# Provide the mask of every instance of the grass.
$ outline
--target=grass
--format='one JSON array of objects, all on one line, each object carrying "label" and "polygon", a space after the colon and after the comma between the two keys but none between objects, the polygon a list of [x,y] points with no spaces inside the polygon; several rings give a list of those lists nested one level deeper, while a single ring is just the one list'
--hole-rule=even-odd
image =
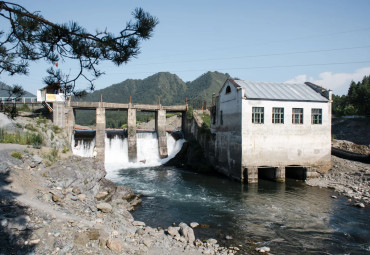
[{"label": "grass", "polygon": [[43,153],[43,157],[46,161],[45,164],[46,166],[50,166],[56,161],[59,159],[59,154],[58,156],[59,152],[58,149],[54,147],[55,148],[53,148],[48,152],[50,153],[44,154]]},{"label": "grass", "polygon": [[58,127],[60,126],[56,126],[54,125],[53,124],[52,129],[55,134],[59,134],[62,130]]},{"label": "grass", "polygon": [[22,153],[18,151],[13,151],[12,153],[11,151],[11,156],[18,159],[22,159]]},{"label": "grass", "polygon": [[201,119],[202,117],[203,123],[207,128],[210,128],[210,115],[204,113],[200,115]]},{"label": "grass", "polygon": [[43,114],[40,113],[36,121],[37,125],[39,126],[41,124],[46,124],[47,118],[41,115]]},{"label": "grass", "polygon": [[21,105],[17,105],[17,107],[18,111],[23,112],[32,112],[32,111],[28,105],[27,104],[23,104]]},{"label": "grass", "polygon": [[41,135],[38,133],[33,133],[25,132],[27,133],[22,133],[18,131],[14,133],[12,132],[8,132],[3,129],[0,129],[0,143],[8,143],[26,145],[31,145],[36,148],[40,148],[43,143],[43,140]]},{"label": "grass", "polygon": [[31,131],[36,132],[37,130],[32,124],[28,123],[25,125],[25,128]]}]

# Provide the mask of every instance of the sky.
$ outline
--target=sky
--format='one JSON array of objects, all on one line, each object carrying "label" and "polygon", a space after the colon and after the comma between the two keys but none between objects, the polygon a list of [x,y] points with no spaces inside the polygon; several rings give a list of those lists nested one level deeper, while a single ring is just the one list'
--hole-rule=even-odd
[{"label": "sky", "polygon": [[[125,26],[126,22],[132,19],[131,13],[138,6],[159,19],[159,23],[154,32],[153,37],[141,43],[141,52],[138,57],[119,67],[110,62],[102,62],[98,67],[106,74],[94,82],[97,90],[130,79],[143,79],[158,72],[168,72],[178,75],[183,81],[191,81],[209,71],[216,71],[229,74],[235,78],[251,81],[282,82],[300,82],[310,81],[331,90],[337,95],[346,94],[351,81],[361,81],[365,75],[370,75],[370,0],[231,0],[227,1],[215,0],[189,0],[185,1],[161,0],[154,1],[144,0],[77,1],[65,0],[61,1],[51,0],[20,0],[15,2],[23,6],[32,12],[39,11],[43,17],[55,23],[63,23],[74,21],[92,33],[97,30],[107,30],[117,35]],[[29,75],[25,76],[20,75],[10,76],[4,73],[0,75],[0,80],[10,85],[16,84],[21,85],[28,91],[35,94],[37,89],[44,86],[42,80],[46,75],[46,69],[51,66],[43,60],[30,65]],[[73,62],[59,62],[59,68],[66,73],[72,74],[78,70]],[[8,24],[4,19],[0,19],[0,30],[8,31]],[[88,87],[87,81],[80,79],[77,87],[82,89]]]}]

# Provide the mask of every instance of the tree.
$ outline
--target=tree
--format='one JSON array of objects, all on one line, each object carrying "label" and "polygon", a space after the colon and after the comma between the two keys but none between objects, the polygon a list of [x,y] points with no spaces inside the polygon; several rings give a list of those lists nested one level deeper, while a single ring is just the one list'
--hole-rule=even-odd
[{"label": "tree", "polygon": [[103,74],[97,67],[99,63],[104,60],[109,60],[118,66],[129,61],[140,53],[140,41],[148,39],[152,36],[154,29],[158,23],[158,19],[145,12],[140,8],[135,9],[132,13],[134,20],[127,22],[125,27],[116,35],[106,31],[98,31],[94,33],[90,33],[76,23],[72,22],[65,24],[56,24],[46,19],[37,12],[30,12],[22,6],[11,2],[0,1],[0,16],[9,23],[9,32],[0,31],[0,74],[5,72],[11,75],[20,74],[28,74],[28,68],[29,62],[44,59],[54,66],[55,63],[68,59],[74,60],[79,63],[79,71],[75,76],[71,77],[60,72],[60,70],[52,67],[47,70],[48,75],[43,81],[48,85],[53,84],[57,84],[61,87],[75,94],[80,94],[75,89],[76,81],[81,77],[88,81],[91,90],[94,89],[93,81]]}]

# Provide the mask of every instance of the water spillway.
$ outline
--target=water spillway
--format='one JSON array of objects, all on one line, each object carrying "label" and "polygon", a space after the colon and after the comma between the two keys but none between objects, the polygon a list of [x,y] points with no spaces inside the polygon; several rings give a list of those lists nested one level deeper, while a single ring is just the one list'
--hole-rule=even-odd
[{"label": "water spillway", "polygon": [[[121,131],[107,131],[105,138],[105,166],[108,178],[114,178],[115,172],[121,169],[147,167],[159,166],[165,163],[174,157],[180,150],[185,140],[177,133],[174,135],[167,133],[167,137],[168,157],[161,159],[159,154],[157,133],[153,131],[136,132],[137,144],[137,162],[129,162],[128,151],[128,146],[127,131]],[[95,131],[89,131],[76,131],[72,139],[72,148],[73,154],[85,157],[93,157],[95,144]]]}]

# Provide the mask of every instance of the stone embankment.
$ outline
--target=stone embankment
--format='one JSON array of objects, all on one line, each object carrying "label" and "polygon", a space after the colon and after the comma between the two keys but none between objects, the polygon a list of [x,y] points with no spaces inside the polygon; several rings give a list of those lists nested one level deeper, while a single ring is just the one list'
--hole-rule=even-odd
[{"label": "stone embankment", "polygon": [[[196,239],[192,227],[184,223],[164,229],[146,226],[144,222],[135,221],[129,211],[141,202],[140,197],[134,194],[131,188],[116,185],[104,177],[106,173],[102,163],[93,160],[73,156],[56,162],[47,168],[38,154],[39,150],[19,145],[0,144],[0,236],[0,254],[234,254],[238,248],[221,248],[214,239],[203,241]],[[21,155],[20,159],[10,156],[13,151],[19,151]],[[198,225],[192,224],[194,228]]]}]

